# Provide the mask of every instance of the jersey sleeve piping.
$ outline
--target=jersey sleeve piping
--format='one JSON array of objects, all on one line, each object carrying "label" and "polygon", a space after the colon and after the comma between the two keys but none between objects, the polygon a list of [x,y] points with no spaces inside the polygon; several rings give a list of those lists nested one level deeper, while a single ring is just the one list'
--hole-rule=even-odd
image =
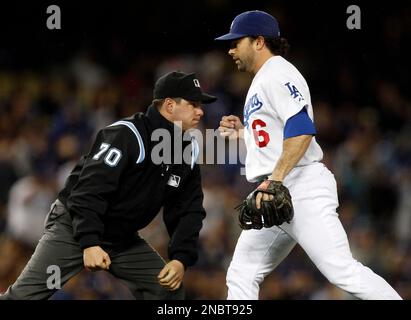
[{"label": "jersey sleeve piping", "polygon": [[109,126],[109,127],[113,126],[122,125],[126,126],[133,132],[137,139],[139,145],[139,149],[140,151],[139,156],[136,162],[138,164],[142,162],[145,158],[145,153],[144,144],[141,136],[139,132],[133,123],[126,121],[118,121],[110,125]]},{"label": "jersey sleeve piping", "polygon": [[191,169],[193,169],[195,164],[197,161],[199,154],[199,145],[197,141],[193,136],[191,140],[192,148],[192,154],[191,165]]}]

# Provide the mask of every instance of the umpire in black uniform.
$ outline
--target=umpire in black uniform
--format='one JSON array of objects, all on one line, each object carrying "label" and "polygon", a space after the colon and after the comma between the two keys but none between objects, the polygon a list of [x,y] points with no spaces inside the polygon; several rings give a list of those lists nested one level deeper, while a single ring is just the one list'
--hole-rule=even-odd
[{"label": "umpire in black uniform", "polygon": [[[184,299],[182,283],[185,269],[196,262],[198,237],[205,215],[199,165],[195,163],[198,155],[198,145],[194,139],[183,139],[184,132],[196,126],[203,114],[202,104],[214,102],[216,97],[203,93],[194,74],[172,72],[160,78],[155,85],[153,103],[145,114],[139,113],[110,125],[99,132],[89,153],[79,161],[67,179],[65,186],[52,206],[45,223],[45,230],[32,257],[19,277],[0,299],[48,299],[57,289],[46,284],[50,274],[46,272],[50,266],[59,266],[61,274],[61,286],[84,268],[92,271],[106,270],[124,282],[137,299]],[[158,213],[162,206],[164,219],[170,238],[168,249],[169,263],[165,262],[156,251],[139,236],[137,231],[148,225]],[[171,161],[160,161],[153,149],[158,142],[152,140],[152,134],[156,129],[167,130],[172,142],[171,147],[177,142],[182,142],[182,148],[172,148],[163,152],[162,156]],[[187,161],[181,153],[191,147],[191,159]]]}]

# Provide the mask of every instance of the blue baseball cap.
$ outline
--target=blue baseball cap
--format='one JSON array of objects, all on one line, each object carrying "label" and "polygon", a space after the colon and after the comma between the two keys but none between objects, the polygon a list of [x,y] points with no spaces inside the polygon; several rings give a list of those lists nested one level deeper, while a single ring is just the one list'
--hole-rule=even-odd
[{"label": "blue baseball cap", "polygon": [[257,10],[252,11],[247,11],[242,13],[235,17],[231,25],[229,33],[214,39],[217,40],[234,40],[248,36],[264,36],[272,38],[276,38],[280,36],[280,32],[278,22],[273,16],[265,12]]}]

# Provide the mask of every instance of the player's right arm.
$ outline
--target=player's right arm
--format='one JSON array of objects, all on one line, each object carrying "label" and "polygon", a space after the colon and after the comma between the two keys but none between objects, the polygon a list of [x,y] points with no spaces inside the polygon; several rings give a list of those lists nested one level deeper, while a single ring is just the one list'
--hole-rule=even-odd
[{"label": "player's right arm", "polygon": [[220,135],[223,137],[227,137],[230,139],[244,139],[244,127],[239,117],[232,115],[228,115],[230,116],[223,116],[220,122],[220,125],[218,129],[220,131]]}]

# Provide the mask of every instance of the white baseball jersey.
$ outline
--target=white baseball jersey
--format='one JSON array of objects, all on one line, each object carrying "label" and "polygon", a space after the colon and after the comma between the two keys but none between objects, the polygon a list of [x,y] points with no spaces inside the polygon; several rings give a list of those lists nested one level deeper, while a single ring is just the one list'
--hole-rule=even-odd
[{"label": "white baseball jersey", "polygon": [[[244,299],[249,300],[258,299],[261,282],[288,256],[294,246],[298,243],[325,277],[332,283],[361,299],[401,299],[397,292],[382,278],[353,258],[346,234],[337,214],[338,201],[337,186],[334,176],[320,161],[324,154],[314,138],[305,155],[284,180],[284,185],[289,189],[294,209],[294,216],[290,223],[259,230],[244,230],[238,240],[227,274],[228,299]],[[308,114],[313,121],[313,112],[307,83],[295,67],[280,56],[276,56],[269,59],[256,74],[248,93],[244,113],[245,130],[244,135],[247,148],[246,173],[248,181],[255,181],[258,177],[271,174],[282,152],[283,136],[284,127],[288,119],[306,107]]]},{"label": "white baseball jersey", "polygon": [[[301,111],[304,106],[310,118],[314,121],[309,89],[305,79],[292,64],[280,56],[274,56],[267,60],[256,74],[248,91],[244,109],[244,137],[247,150],[246,163],[246,177],[248,181],[255,182],[258,177],[270,175],[274,168],[282,152],[284,127],[288,119]],[[296,166],[305,166],[322,160],[323,153],[314,136],[305,154]]]}]

